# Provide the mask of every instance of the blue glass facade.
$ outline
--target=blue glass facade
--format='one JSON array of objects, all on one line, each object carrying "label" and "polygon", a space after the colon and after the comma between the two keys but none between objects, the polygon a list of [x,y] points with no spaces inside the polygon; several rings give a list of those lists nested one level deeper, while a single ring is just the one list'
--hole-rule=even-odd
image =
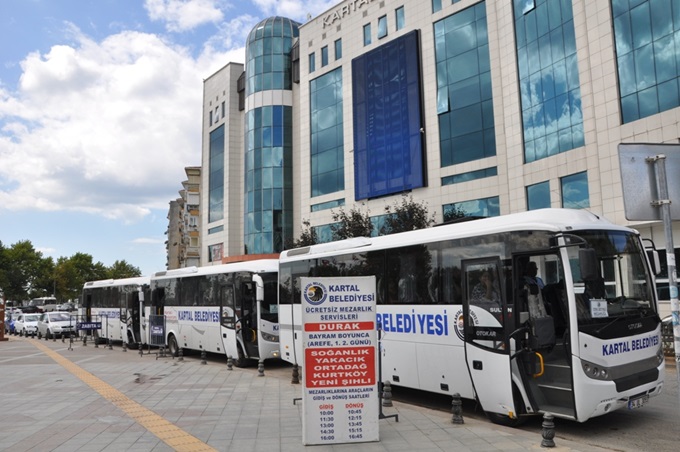
[{"label": "blue glass facade", "polygon": [[[244,238],[246,254],[273,253],[283,251],[285,241],[292,239],[293,225],[292,137],[293,133],[292,105],[267,105],[255,104],[245,110],[245,213]],[[298,23],[278,16],[261,21],[249,34],[246,49],[246,96],[269,90],[292,90],[292,62],[290,54],[294,38],[298,36]]]},{"label": "blue glass facade", "polygon": [[425,186],[421,109],[420,53],[418,32],[414,31],[389,42],[352,60],[352,69],[354,144],[355,200],[359,200],[401,192]]},{"label": "blue glass facade", "polygon": [[523,0],[513,0],[524,141],[524,158],[527,163],[570,150],[584,145],[583,120],[571,0],[534,0],[530,2]]},{"label": "blue glass facade", "polygon": [[441,166],[444,167],[496,155],[496,147],[492,97],[491,78],[485,1],[434,23],[437,88],[437,107],[439,126]]},{"label": "blue glass facade", "polygon": [[224,219],[224,160],[225,152],[224,125],[221,125],[210,133],[208,172],[208,197],[209,201],[208,212],[208,223]]},{"label": "blue glass facade", "polygon": [[676,0],[611,0],[614,27],[622,119],[623,124],[680,106],[680,3]]},{"label": "blue glass facade", "polygon": [[245,175],[245,211],[246,215],[245,230],[245,241],[248,254],[280,252],[283,248],[284,241],[292,235],[292,107],[278,106],[266,106],[246,112],[246,152]]},{"label": "blue glass facade", "polygon": [[286,18],[278,17],[272,17],[262,21],[253,28],[248,37],[246,45],[246,95],[266,90],[281,89],[292,90],[292,83],[291,68],[292,64],[290,53],[294,38],[298,36],[298,23]]},{"label": "blue glass facade", "polygon": [[311,160],[311,191],[313,197],[319,196],[344,190],[344,156],[342,82],[342,68],[337,69],[315,79],[310,82],[310,126],[311,134],[310,138]]}]

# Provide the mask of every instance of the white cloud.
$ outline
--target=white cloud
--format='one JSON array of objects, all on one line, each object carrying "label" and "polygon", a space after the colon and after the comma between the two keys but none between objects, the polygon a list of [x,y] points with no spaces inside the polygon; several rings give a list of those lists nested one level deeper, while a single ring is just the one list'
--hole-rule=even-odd
[{"label": "white cloud", "polygon": [[308,14],[314,17],[327,10],[339,4],[341,0],[253,0],[254,4],[267,15],[276,15],[290,18],[301,22],[305,22]]},{"label": "white cloud", "polygon": [[[17,93],[0,92],[0,119],[3,125],[0,136],[0,209],[72,210],[95,213],[110,218],[138,219],[147,215],[154,208],[166,209],[169,197],[174,196],[185,176],[183,168],[190,165],[200,165],[202,81],[207,67],[196,62],[183,48],[170,45],[154,35],[135,32],[122,32],[97,43],[81,35],[74,46],[53,46],[47,54],[31,53],[22,62],[23,73]],[[218,67],[226,63],[212,62]]]},{"label": "white cloud", "polygon": [[151,19],[155,21],[162,21],[166,22],[166,30],[173,32],[180,32],[190,30],[207,23],[219,23],[223,18],[223,13],[222,8],[229,7],[226,2],[218,0],[146,0],[144,5]]}]

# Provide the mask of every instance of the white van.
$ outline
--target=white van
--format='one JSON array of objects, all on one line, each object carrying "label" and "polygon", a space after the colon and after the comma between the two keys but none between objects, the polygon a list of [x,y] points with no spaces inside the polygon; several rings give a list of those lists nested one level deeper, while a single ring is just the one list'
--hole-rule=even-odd
[{"label": "white van", "polygon": [[57,301],[55,297],[39,297],[33,299],[29,302],[28,306],[38,308],[42,312],[47,312],[56,310]]}]

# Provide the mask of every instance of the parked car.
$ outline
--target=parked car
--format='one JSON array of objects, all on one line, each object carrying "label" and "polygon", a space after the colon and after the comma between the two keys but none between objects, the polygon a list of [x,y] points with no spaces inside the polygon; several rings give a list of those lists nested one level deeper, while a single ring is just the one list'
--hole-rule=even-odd
[{"label": "parked car", "polygon": [[74,303],[70,302],[66,302],[66,303],[59,304],[55,307],[57,311],[68,312],[72,312],[76,310]]},{"label": "parked car", "polygon": [[70,334],[76,330],[76,319],[72,317],[70,313],[66,312],[55,311],[41,314],[37,325],[38,327],[38,338],[46,337],[44,338],[49,339],[55,337],[62,337]]},{"label": "parked car", "polygon": [[11,334],[15,334],[14,331],[14,322],[21,312],[16,313],[7,311],[5,312],[4,321],[4,327],[5,333],[9,335]]},{"label": "parked car", "polygon": [[40,314],[32,313],[27,314],[22,312],[17,318],[14,323],[15,334],[19,334],[21,336],[29,336],[33,335],[37,333],[37,327]]}]

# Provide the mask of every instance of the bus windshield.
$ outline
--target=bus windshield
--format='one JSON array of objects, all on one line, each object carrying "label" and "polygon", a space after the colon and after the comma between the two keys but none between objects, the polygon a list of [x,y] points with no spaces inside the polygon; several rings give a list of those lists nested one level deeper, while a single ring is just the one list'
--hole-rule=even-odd
[{"label": "bus windshield", "polygon": [[261,274],[264,284],[264,299],[261,304],[261,315],[262,319],[275,323],[278,323],[278,306],[277,302],[278,284],[278,273],[264,273]]},{"label": "bus windshield", "polygon": [[582,231],[574,234],[584,239],[590,248],[594,249],[597,257],[598,271],[596,277],[582,278],[579,263],[577,247],[567,247],[572,272],[579,329],[597,333],[616,324],[619,319],[635,317],[639,318],[654,317],[656,313],[653,292],[653,286],[646,262],[644,252],[637,237],[631,233],[620,231]]}]

